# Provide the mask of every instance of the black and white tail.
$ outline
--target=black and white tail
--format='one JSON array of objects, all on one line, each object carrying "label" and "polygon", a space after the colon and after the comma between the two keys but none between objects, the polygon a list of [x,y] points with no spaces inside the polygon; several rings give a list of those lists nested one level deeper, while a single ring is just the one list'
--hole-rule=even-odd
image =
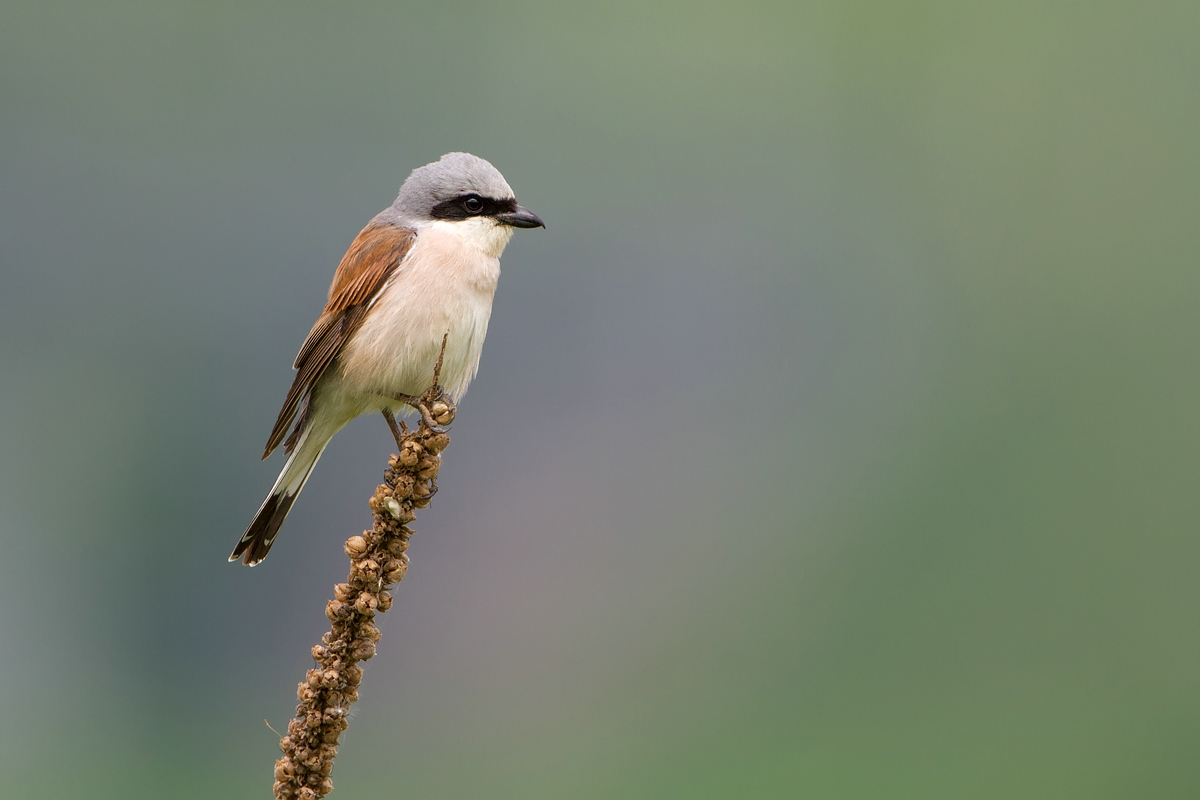
[{"label": "black and white tail", "polygon": [[265,559],[286,517],[328,442],[328,438],[319,443],[314,442],[312,447],[307,447],[309,431],[305,431],[299,442],[299,446],[292,452],[272,489],[258,511],[255,517],[237,544],[229,558],[231,562],[241,558],[244,565],[253,566]]}]

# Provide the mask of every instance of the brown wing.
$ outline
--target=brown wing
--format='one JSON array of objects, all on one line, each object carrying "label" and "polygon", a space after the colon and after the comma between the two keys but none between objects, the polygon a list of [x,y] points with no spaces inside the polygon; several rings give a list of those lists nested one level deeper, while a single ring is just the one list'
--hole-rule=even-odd
[{"label": "brown wing", "polygon": [[[307,337],[293,365],[298,371],[270,436],[263,457],[267,458],[283,440],[286,432],[315,385],[363,320],[371,302],[400,265],[415,240],[415,231],[385,223],[373,222],[360,232],[339,264],[330,288],[328,303]],[[290,452],[295,442],[295,435],[285,444],[285,452]]]}]

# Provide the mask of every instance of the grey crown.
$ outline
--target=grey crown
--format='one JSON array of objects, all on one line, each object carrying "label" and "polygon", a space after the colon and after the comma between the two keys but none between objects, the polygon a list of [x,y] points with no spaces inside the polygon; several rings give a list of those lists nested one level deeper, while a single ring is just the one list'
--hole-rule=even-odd
[{"label": "grey crown", "polygon": [[468,153],[454,152],[444,155],[437,161],[415,169],[403,184],[391,209],[401,218],[416,221],[432,220],[431,210],[440,203],[469,193],[498,200],[514,200],[514,193],[499,171],[488,161]]}]

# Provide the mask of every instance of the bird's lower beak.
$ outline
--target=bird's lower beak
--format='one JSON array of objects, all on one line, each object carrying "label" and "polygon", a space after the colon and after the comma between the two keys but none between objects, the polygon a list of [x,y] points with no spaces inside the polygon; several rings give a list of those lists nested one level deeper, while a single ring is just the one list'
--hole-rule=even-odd
[{"label": "bird's lower beak", "polygon": [[502,224],[514,227],[523,228],[533,228],[540,227],[545,228],[545,223],[539,216],[525,208],[518,205],[515,211],[500,214],[495,217]]}]

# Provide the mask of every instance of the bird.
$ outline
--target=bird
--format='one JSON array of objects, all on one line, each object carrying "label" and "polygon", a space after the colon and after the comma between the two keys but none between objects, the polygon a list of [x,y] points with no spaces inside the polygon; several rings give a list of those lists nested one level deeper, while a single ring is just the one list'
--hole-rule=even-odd
[{"label": "bird", "polygon": [[443,358],[439,381],[452,401],[460,399],[477,372],[500,270],[499,259],[516,228],[546,228],[542,218],[518,204],[512,189],[492,163],[466,152],[450,152],[434,162],[414,169],[404,182],[394,203],[375,216],[358,234],[337,266],[325,305],[294,360],[295,377],[264,449],[264,461],[282,444],[287,459],[278,478],[229,558],[253,567],[267,556],[289,511],[331,438],[351,420],[365,413],[381,412],[395,434],[395,415],[411,412],[417,398],[433,383],[435,364]]}]

